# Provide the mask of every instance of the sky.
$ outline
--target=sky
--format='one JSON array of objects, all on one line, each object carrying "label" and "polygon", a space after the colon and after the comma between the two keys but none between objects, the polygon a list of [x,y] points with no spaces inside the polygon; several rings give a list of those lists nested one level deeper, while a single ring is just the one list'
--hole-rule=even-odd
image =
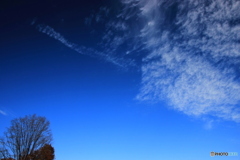
[{"label": "sky", "polygon": [[[29,0],[17,1],[0,0],[0,136],[9,127],[12,119],[35,113],[40,116],[45,116],[51,123],[56,160],[205,160],[218,159],[225,160],[240,160],[240,11],[240,0],[107,0],[69,1],[59,0],[48,0],[36,1]],[[219,152],[238,152],[238,156],[210,157],[210,151]]]}]

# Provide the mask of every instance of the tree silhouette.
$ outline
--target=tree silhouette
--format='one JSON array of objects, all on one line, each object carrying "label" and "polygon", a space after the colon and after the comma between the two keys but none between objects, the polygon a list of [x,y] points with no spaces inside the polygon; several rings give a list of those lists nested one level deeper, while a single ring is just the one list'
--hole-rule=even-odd
[{"label": "tree silhouette", "polygon": [[[45,117],[37,116],[35,114],[33,115],[26,116],[22,118],[17,118],[11,121],[11,125],[4,134],[4,138],[0,138],[0,158],[4,159],[8,159],[12,157],[17,160],[36,160],[31,157],[31,156],[35,155],[35,158],[38,157],[52,157],[50,156],[52,153],[53,157],[51,160],[54,158],[54,150],[52,146],[50,145],[52,140],[52,136],[51,132],[49,128],[50,123]],[[43,154],[44,152],[44,155],[36,155],[39,154]],[[49,159],[46,160],[50,160],[50,158]]]}]

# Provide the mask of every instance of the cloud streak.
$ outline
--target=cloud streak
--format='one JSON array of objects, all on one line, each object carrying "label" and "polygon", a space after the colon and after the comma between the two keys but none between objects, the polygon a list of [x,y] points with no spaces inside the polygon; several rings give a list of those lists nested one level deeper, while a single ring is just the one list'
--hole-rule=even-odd
[{"label": "cloud streak", "polygon": [[114,56],[111,54],[106,54],[105,52],[101,52],[96,50],[92,48],[88,48],[84,46],[81,46],[77,44],[73,43],[69,41],[51,27],[47,25],[41,24],[40,24],[36,26],[36,27],[38,31],[45,34],[54,39],[58,41],[67,47],[83,55],[86,55],[92,57],[98,58],[114,64],[115,65],[122,68],[127,68],[125,67],[134,65],[134,62],[131,60],[124,60],[123,58]]},{"label": "cloud streak", "polygon": [[1,110],[0,109],[0,114],[5,115],[3,116],[7,116],[7,113]]}]

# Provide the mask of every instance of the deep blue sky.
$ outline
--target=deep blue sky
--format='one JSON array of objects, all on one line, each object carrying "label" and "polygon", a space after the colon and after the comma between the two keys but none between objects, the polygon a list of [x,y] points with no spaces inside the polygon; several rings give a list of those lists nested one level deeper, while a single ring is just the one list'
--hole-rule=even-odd
[{"label": "deep blue sky", "polygon": [[54,140],[53,144],[57,160],[160,160],[193,160],[224,159],[239,160],[239,156],[235,157],[210,157],[210,152],[240,152],[240,81],[239,77],[240,53],[240,15],[238,11],[240,4],[238,0],[233,0],[229,3],[219,0],[203,3],[192,0],[177,1],[153,0],[97,1],[92,0],[86,1],[13,1],[1,0],[0,6],[0,133],[4,132],[12,119],[35,113],[41,116],[45,116],[50,122]]}]

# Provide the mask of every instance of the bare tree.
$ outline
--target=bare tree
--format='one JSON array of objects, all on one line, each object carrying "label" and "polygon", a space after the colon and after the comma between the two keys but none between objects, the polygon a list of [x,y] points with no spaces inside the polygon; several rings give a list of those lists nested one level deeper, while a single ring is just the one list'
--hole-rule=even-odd
[{"label": "bare tree", "polygon": [[9,151],[7,149],[3,138],[0,138],[0,147],[1,145],[0,150],[0,160],[6,160],[10,158],[11,156],[9,153]]},{"label": "bare tree", "polygon": [[17,160],[27,160],[29,156],[33,154],[35,152],[34,151],[38,150],[47,144],[51,144],[52,139],[52,135],[49,127],[50,123],[45,117],[37,116],[35,114],[33,115],[26,116],[22,118],[18,118],[11,121],[11,125],[4,134],[4,138],[1,138],[0,143],[0,155],[4,158],[8,158],[12,157]]}]

